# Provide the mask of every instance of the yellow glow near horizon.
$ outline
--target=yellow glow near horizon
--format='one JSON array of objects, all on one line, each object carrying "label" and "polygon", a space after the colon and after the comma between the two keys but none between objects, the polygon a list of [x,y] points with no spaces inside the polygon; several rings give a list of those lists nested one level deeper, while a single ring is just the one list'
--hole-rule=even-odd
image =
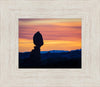
[{"label": "yellow glow near horizon", "polygon": [[[44,44],[41,48],[41,51],[45,51],[54,50],[54,48],[57,50],[71,50],[78,49],[79,48],[80,50],[81,46],[81,42],[79,41],[69,41],[55,40],[44,40]],[[26,51],[31,51],[34,47],[36,45],[34,45],[32,40],[23,39],[19,39],[19,50],[20,52],[24,52],[26,48],[28,50]]]}]

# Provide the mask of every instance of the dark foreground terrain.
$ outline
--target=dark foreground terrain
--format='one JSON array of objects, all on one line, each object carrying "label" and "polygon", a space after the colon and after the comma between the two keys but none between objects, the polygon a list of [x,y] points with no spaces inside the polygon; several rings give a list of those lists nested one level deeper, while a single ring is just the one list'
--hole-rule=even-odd
[{"label": "dark foreground terrain", "polygon": [[[81,68],[81,64],[82,66],[81,61],[81,48],[80,50],[66,51],[42,51],[41,54],[41,65],[37,67],[36,66],[32,68]],[[19,68],[27,68],[25,67],[21,67],[21,66],[24,62],[24,60],[28,60],[29,56],[30,56],[30,52],[25,52],[23,53],[19,53]]]}]

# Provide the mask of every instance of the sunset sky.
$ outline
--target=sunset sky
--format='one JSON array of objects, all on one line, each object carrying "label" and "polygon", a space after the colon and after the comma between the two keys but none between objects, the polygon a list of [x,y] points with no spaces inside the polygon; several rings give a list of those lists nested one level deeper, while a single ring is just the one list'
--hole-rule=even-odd
[{"label": "sunset sky", "polygon": [[33,43],[33,36],[38,30],[42,34],[44,42],[44,44],[41,48],[41,51],[58,50],[70,50],[81,49],[81,19],[19,19],[19,52],[28,52],[32,50],[33,49],[35,45]]}]

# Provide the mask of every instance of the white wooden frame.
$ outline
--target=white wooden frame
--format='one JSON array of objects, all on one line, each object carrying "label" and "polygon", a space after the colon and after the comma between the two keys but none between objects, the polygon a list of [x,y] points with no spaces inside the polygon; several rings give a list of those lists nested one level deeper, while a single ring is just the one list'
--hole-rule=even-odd
[{"label": "white wooden frame", "polygon": [[[100,0],[0,0],[0,87],[100,87],[100,4]],[[18,66],[18,19],[20,18],[81,18],[82,20],[82,68],[80,69],[19,69]]]}]

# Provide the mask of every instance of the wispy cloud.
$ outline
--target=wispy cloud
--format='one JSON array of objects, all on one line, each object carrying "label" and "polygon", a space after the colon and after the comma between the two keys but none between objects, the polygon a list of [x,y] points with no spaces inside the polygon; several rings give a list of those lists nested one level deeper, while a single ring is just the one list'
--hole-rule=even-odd
[{"label": "wispy cloud", "polygon": [[[71,41],[75,42],[75,41],[80,43],[81,45],[81,19],[20,19],[19,22],[19,37],[20,43],[18,44],[22,44],[21,42],[22,38],[25,42],[26,39],[27,43],[28,43],[29,39],[31,42],[31,46],[33,43],[32,44],[33,35],[38,31],[40,31],[43,36],[43,39],[49,41],[54,40],[58,41],[56,40],[65,41]],[[70,49],[75,48],[75,47],[76,46],[71,44]],[[46,46],[50,49],[51,45]],[[61,43],[64,45],[65,45],[65,43]],[[47,49],[44,49],[45,47],[42,48],[45,50]],[[54,47],[54,49],[58,49],[56,48]],[[22,45],[20,46],[24,47]],[[61,48],[61,47],[62,46],[58,47]],[[26,51],[28,49],[27,47]],[[50,41],[49,44],[51,43]],[[26,44],[28,45],[30,44]]]}]

